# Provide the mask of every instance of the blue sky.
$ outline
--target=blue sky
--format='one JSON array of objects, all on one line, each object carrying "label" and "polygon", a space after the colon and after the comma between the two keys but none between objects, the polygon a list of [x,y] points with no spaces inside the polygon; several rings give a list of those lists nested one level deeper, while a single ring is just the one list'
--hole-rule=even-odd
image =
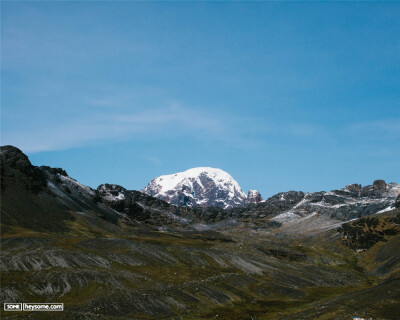
[{"label": "blue sky", "polygon": [[400,182],[400,2],[285,2],[89,2],[1,2],[1,21],[1,117],[1,144],[12,144],[26,152],[35,165],[49,165],[66,169],[69,175],[94,188],[104,182],[120,184],[129,189],[141,189],[154,177],[198,166],[213,166],[229,172],[247,193],[248,188],[258,189],[265,198],[280,191],[295,190],[314,191],[338,188],[350,183],[370,184],[377,178]]}]

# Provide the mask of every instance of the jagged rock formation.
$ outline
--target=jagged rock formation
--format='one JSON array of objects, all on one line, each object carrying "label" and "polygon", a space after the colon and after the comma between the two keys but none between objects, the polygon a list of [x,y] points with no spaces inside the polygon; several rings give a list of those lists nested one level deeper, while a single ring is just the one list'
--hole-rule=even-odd
[{"label": "jagged rock formation", "polygon": [[225,209],[233,207],[238,207],[243,206],[246,202],[246,196],[241,189],[239,185],[229,174],[222,170],[208,167],[200,167],[187,170],[187,171],[168,175],[164,175],[153,179],[145,188],[140,191],[154,197],[161,199],[169,203],[180,206],[198,207],[220,207]]},{"label": "jagged rock formation", "polygon": [[[306,193],[299,191],[281,192],[258,204],[242,208],[238,208],[232,209],[232,216],[236,217],[242,221],[246,221],[253,224],[256,228],[274,228],[287,233],[303,233],[308,234],[312,232],[320,232],[330,229],[337,229],[343,222],[391,210],[398,206],[400,201],[400,186],[395,183],[384,184],[381,182],[363,188],[357,184],[349,185],[342,189],[334,190],[327,192],[323,191],[317,192]],[[362,192],[362,190],[368,190],[368,192]]]},{"label": "jagged rock formation", "polygon": [[247,203],[252,204],[257,204],[263,202],[264,200],[261,195],[257,190],[249,190],[247,197]]},{"label": "jagged rock formation", "polygon": [[1,186],[3,190],[7,179],[6,177],[13,177],[16,173],[17,178],[21,178],[20,181],[25,187],[29,191],[36,193],[43,189],[46,185],[46,181],[45,176],[42,171],[37,167],[33,166],[26,155],[20,150],[12,146],[3,146],[0,150],[1,171],[1,175],[6,178],[1,180]]},{"label": "jagged rock formation", "polygon": [[351,193],[355,195],[358,195],[358,197],[361,193],[362,188],[361,184],[350,184],[346,186],[345,189]]},{"label": "jagged rock formation", "polygon": [[266,200],[266,205],[280,206],[287,209],[273,218],[279,222],[286,222],[300,219],[312,215],[323,215],[333,219],[341,220],[345,221],[370,215],[394,206],[397,197],[400,193],[400,186],[395,183],[386,184],[383,180],[376,180],[373,185],[366,186],[362,188],[360,185],[349,185],[342,189],[334,190],[327,192],[297,193],[281,193],[278,201],[276,196]]},{"label": "jagged rock formation", "polygon": [[140,221],[146,221],[150,218],[157,220],[158,216],[160,220],[159,223],[162,224],[162,218],[166,218],[173,222],[175,222],[186,225],[190,223],[194,223],[197,219],[194,212],[190,208],[173,206],[164,201],[147,195],[138,191],[125,189],[121,186],[113,184],[102,184],[95,191],[95,199],[123,214],[130,218]]}]

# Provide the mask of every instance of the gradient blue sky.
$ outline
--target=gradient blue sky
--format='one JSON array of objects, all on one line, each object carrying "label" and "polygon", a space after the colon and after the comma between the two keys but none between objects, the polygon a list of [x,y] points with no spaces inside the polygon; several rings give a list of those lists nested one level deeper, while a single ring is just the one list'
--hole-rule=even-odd
[{"label": "gradient blue sky", "polygon": [[153,177],[199,166],[213,166],[229,172],[239,183],[245,192],[250,188],[258,189],[265,198],[280,191],[295,190],[314,191],[338,188],[350,183],[370,184],[378,178],[400,183],[400,3],[358,2],[234,2],[7,2],[1,1],[1,52],[2,72],[1,144],[12,144],[26,152],[34,164],[61,167],[80,182],[95,187],[104,182],[120,184],[129,189],[142,189]]}]

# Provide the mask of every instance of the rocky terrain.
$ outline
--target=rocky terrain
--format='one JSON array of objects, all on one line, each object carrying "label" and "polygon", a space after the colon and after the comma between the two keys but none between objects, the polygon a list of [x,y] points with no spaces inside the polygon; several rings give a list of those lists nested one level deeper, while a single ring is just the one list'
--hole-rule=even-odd
[{"label": "rocky terrain", "polygon": [[[195,168],[184,172],[155,178],[141,191],[145,193],[180,207],[191,207],[195,212],[198,207],[206,208],[215,207],[213,215],[203,214],[202,218],[210,221],[210,217],[216,220],[247,221],[258,227],[273,226],[282,226],[281,231],[301,233],[307,233],[336,228],[343,222],[367,216],[395,208],[396,198],[400,196],[400,186],[393,182],[388,184],[383,180],[375,180],[372,185],[363,186],[359,184],[351,184],[337,190],[306,193],[298,191],[281,192],[265,200],[257,190],[249,190],[248,195],[244,195],[238,183],[228,174],[220,169],[206,168]],[[226,210],[218,210],[219,207]]]},{"label": "rocky terrain", "polygon": [[337,228],[344,222],[392,210],[399,206],[400,186],[395,183],[386,184],[383,180],[376,180],[373,184],[363,187],[353,184],[337,190],[306,193],[299,191],[292,191],[279,193],[271,197],[255,206],[247,206],[235,209],[233,215],[249,222],[258,227],[273,226],[279,228],[280,232],[302,234],[317,233]]},{"label": "rocky terrain", "polygon": [[257,204],[263,202],[264,200],[260,193],[256,190],[249,190],[247,197],[247,203],[252,204]]},{"label": "rocky terrain", "polygon": [[[128,190],[119,185],[102,184],[96,190],[80,184],[61,169],[33,166],[25,155],[15,147],[8,146],[0,148],[1,170],[1,302],[63,302],[65,311],[57,313],[57,319],[350,319],[354,316],[377,319],[397,319],[400,308],[400,228],[400,190],[397,184],[377,180],[371,186],[349,185],[342,189],[325,192],[306,193],[295,191],[280,193],[264,201],[255,193],[250,204],[245,196],[241,206],[224,209],[225,205],[219,207],[177,206],[138,191]],[[54,314],[43,312],[1,312],[1,319],[54,319]]]},{"label": "rocky terrain", "polygon": [[338,230],[343,235],[342,239],[345,244],[354,250],[358,251],[358,252],[367,250],[379,242],[386,242],[387,237],[400,234],[400,214],[395,214],[391,211],[387,214],[381,214],[367,217],[343,224]]},{"label": "rocky terrain", "polygon": [[233,207],[238,207],[242,206],[247,202],[247,198],[238,184],[229,174],[222,170],[208,167],[191,168],[184,172],[161,176],[153,179],[145,188],[141,190],[142,192],[160,199],[172,204],[180,206],[201,207],[220,207],[225,209]]}]

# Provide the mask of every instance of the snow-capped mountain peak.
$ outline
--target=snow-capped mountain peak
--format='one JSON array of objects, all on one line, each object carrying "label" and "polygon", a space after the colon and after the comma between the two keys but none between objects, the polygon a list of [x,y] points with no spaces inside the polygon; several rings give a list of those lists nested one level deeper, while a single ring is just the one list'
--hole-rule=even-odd
[{"label": "snow-capped mountain peak", "polygon": [[163,175],[152,180],[145,188],[141,190],[142,192],[176,205],[199,206],[205,207],[214,206],[225,208],[241,206],[246,202],[246,196],[241,189],[238,183],[226,172],[220,169],[208,167],[196,167],[185,171],[167,175]]}]

